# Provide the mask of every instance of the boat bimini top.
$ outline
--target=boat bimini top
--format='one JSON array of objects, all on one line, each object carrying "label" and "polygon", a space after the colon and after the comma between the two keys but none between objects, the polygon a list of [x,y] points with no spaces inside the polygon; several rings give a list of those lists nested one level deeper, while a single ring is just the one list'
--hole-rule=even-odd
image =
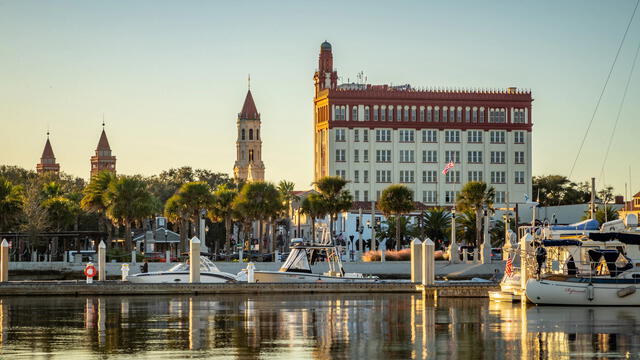
[{"label": "boat bimini top", "polygon": [[[220,272],[216,265],[207,258],[203,256],[200,256],[200,273],[207,272]],[[169,272],[189,272],[190,268],[189,261],[183,263],[179,263],[167,271]]]}]

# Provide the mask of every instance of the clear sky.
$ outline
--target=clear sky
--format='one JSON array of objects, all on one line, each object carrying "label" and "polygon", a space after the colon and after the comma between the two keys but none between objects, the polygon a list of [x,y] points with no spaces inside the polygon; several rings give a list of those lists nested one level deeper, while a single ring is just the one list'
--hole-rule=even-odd
[{"label": "clear sky", "polygon": [[[152,175],[171,167],[186,165],[231,173],[235,157],[236,119],[247,90],[247,73],[251,73],[251,89],[262,118],[263,157],[267,180],[289,179],[300,188],[308,187],[313,178],[312,121],[313,73],[316,69],[320,43],[326,39],[333,44],[334,63],[343,82],[363,70],[371,83],[409,83],[415,86],[500,87],[514,86],[532,89],[534,132],[533,175],[568,173],[636,0],[598,1],[397,1],[393,2],[351,1],[54,1],[0,0],[0,163],[35,168],[43,148],[48,126],[55,155],[64,172],[88,178],[89,160],[98,142],[103,113],[119,173]],[[581,157],[572,178],[579,182],[600,174],[604,153],[640,34],[640,14],[637,14]],[[640,74],[635,73],[608,161],[605,181],[621,193],[629,179],[629,165],[634,178],[640,174],[637,162],[640,107]],[[640,178],[631,179],[633,192],[640,190]]]}]

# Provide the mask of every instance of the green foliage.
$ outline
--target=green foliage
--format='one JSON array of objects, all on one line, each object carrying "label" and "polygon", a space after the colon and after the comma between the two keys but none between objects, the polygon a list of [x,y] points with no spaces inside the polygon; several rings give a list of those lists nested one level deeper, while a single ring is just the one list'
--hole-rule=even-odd
[{"label": "green foliage", "polygon": [[482,235],[481,232],[481,223],[482,211],[484,207],[492,209],[495,196],[495,189],[492,187],[488,187],[486,183],[482,182],[472,181],[464,185],[456,201],[456,207],[466,215],[468,215],[468,212],[473,211],[474,215],[475,224],[473,228],[475,232],[475,241],[471,240],[466,243],[470,244],[480,244]]},{"label": "green foliage", "polygon": [[327,211],[325,207],[325,203],[322,198],[318,193],[312,193],[305,197],[302,201],[300,205],[300,211],[304,214],[310,217],[312,222],[312,239],[314,243],[316,242],[315,235],[315,222],[317,218],[323,217],[327,215]]},{"label": "green foliage", "polygon": [[353,199],[349,191],[345,189],[347,181],[340,177],[325,176],[314,183],[318,191],[319,196],[322,202],[322,206],[330,217],[330,229],[333,229],[333,223],[338,213],[349,210],[352,205]]},{"label": "green foliage", "polygon": [[48,198],[42,202],[42,206],[46,209],[49,218],[49,222],[54,225],[54,231],[63,231],[75,223],[81,211],[80,207],[77,203],[62,196],[56,196]]},{"label": "green foliage", "polygon": [[208,212],[210,219],[215,222],[224,222],[225,232],[225,247],[228,253],[231,249],[231,231],[232,221],[235,214],[234,209],[234,202],[238,194],[237,190],[222,184],[213,194],[214,198]]},{"label": "green foliage", "polygon": [[[399,217],[395,216],[389,216],[380,230],[376,232],[376,238],[380,241],[387,239],[387,244],[386,242],[387,249],[397,248],[407,243],[407,239],[418,236],[420,230],[418,226],[414,226],[409,220],[409,218],[402,216]],[[400,223],[399,232],[398,231],[398,223]],[[400,234],[398,238],[398,233]]]},{"label": "green foliage", "polygon": [[396,215],[408,213],[414,209],[415,205],[413,199],[413,191],[408,188],[406,185],[395,184],[388,187],[382,191],[379,201],[377,203],[378,208],[387,216],[394,214]]},{"label": "green foliage", "polygon": [[419,232],[420,239],[429,238],[435,243],[437,247],[441,247],[449,242],[451,227],[451,214],[448,209],[437,207],[428,210],[422,213],[419,223],[420,227]]},{"label": "green foliage", "polygon": [[[595,219],[601,224],[610,221],[616,220],[620,217],[618,211],[613,208],[609,206],[599,206],[595,214]],[[590,213],[587,209],[583,215],[582,220],[590,219]]]},{"label": "green foliage", "polygon": [[587,181],[577,184],[569,180],[567,177],[559,175],[547,175],[545,176],[537,176],[533,177],[532,192],[533,190],[532,199],[538,201],[541,206],[553,206],[575,204],[583,204],[590,201],[590,187]]},{"label": "green foliage", "polygon": [[22,214],[23,201],[24,199],[22,187],[14,184],[2,177],[0,177],[0,231],[5,232],[16,228],[20,222],[20,218]]}]

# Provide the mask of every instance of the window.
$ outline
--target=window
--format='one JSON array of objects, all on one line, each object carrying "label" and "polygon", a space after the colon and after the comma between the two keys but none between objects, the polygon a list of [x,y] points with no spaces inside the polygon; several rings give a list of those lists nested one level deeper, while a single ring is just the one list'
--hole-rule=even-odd
[{"label": "window", "polygon": [[456,130],[446,130],[445,133],[445,142],[448,143],[459,143],[460,141],[460,131]]},{"label": "window", "polygon": [[390,106],[388,109],[388,119],[389,121],[393,121],[393,106]]},{"label": "window", "polygon": [[400,162],[405,163],[414,163],[414,150],[400,150]]},{"label": "window", "polygon": [[346,160],[346,150],[342,149],[336,149],[336,162],[345,162]]},{"label": "window", "polygon": [[506,193],[503,191],[496,191],[495,196],[495,203],[503,204],[507,202],[505,200],[506,196]]},{"label": "window", "polygon": [[522,131],[515,131],[514,134],[514,144],[524,144],[525,140],[524,139],[524,132]]},{"label": "window", "polygon": [[427,122],[431,122],[432,120],[432,110],[431,108],[427,108]]},{"label": "window", "polygon": [[381,121],[386,121],[386,110],[383,106],[380,111],[380,115]]},{"label": "window", "polygon": [[249,129],[249,140],[253,140],[253,129]]},{"label": "window", "polygon": [[396,121],[400,122],[401,120],[402,122],[402,111],[401,107],[397,107],[396,116]]},{"label": "window", "polygon": [[485,115],[484,108],[481,108],[480,111],[480,122],[483,123],[485,119]]},{"label": "window", "polygon": [[483,180],[483,172],[481,171],[469,171],[468,174],[468,181],[475,181],[482,182]]},{"label": "window", "polygon": [[249,161],[252,162],[254,161],[254,150],[250,149],[252,150],[249,150]]},{"label": "window", "polygon": [[338,121],[342,121],[346,120],[346,106],[335,106],[334,119],[334,120]]},{"label": "window", "polygon": [[490,160],[491,164],[504,164],[505,162],[505,152],[503,151],[491,151],[490,156]]},{"label": "window", "polygon": [[525,160],[524,159],[524,152],[522,151],[516,151],[514,155],[515,155],[514,160],[515,160],[515,164],[524,164]]},{"label": "window", "polygon": [[358,129],[354,129],[354,140],[355,142],[359,142],[359,131]]},{"label": "window", "polygon": [[414,107],[412,107],[411,112],[411,121],[415,122],[416,120],[416,108]]},{"label": "window", "polygon": [[456,199],[459,192],[455,191],[445,191],[445,203],[449,203],[450,204],[455,202],[455,198]]},{"label": "window", "polygon": [[422,122],[426,121],[425,120],[425,110],[422,106],[420,109],[419,121]]},{"label": "window", "polygon": [[369,121],[370,119],[370,108],[367,106],[365,106],[364,111],[364,121]]},{"label": "window", "polygon": [[505,143],[505,132],[503,131],[491,131],[490,134],[490,143],[494,144],[499,143]]},{"label": "window", "polygon": [[359,181],[359,172],[360,171],[356,170],[354,172],[354,183],[358,183]]},{"label": "window", "polygon": [[472,163],[479,164],[483,162],[482,157],[482,151],[468,151],[468,163]]},{"label": "window", "polygon": [[376,107],[374,107],[373,110],[373,119],[374,121],[378,121],[379,119],[378,114],[379,116],[379,109]]},{"label": "window", "polygon": [[514,178],[514,183],[517,184],[524,184],[524,171],[515,171]]},{"label": "window", "polygon": [[422,142],[429,143],[433,143],[437,142],[437,130],[422,130]]},{"label": "window", "polygon": [[457,110],[457,122],[462,122],[462,109],[460,106]]},{"label": "window", "polygon": [[504,184],[506,179],[506,175],[504,171],[492,171],[491,174],[491,183],[494,184]]},{"label": "window", "polygon": [[399,130],[399,141],[402,142],[414,142],[414,130]]},{"label": "window", "polygon": [[365,183],[369,183],[369,172],[368,170],[364,170],[363,173],[363,182]]},{"label": "window", "polygon": [[447,122],[448,116],[448,111],[447,107],[443,107],[442,116],[442,120],[443,122]]},{"label": "window", "polygon": [[445,163],[453,162],[456,163],[460,163],[460,151],[454,151],[449,150],[445,151]]},{"label": "window", "polygon": [[489,123],[505,123],[506,121],[506,112],[504,108],[492,108],[490,109],[489,110]]},{"label": "window", "polygon": [[423,150],[422,155],[422,162],[427,163],[436,163],[437,161],[437,151],[435,150]]},{"label": "window", "polygon": [[358,149],[354,149],[354,162],[359,162],[359,151]]},{"label": "window", "polygon": [[399,182],[402,183],[414,183],[414,171],[412,170],[401,170],[400,173],[400,177]]},{"label": "window", "polygon": [[439,110],[437,106],[434,111],[434,120],[435,122],[439,122]]},{"label": "window", "polygon": [[360,191],[356,190],[354,192],[354,199],[355,201],[359,201],[359,192]]},{"label": "window", "polygon": [[445,182],[450,184],[451,183],[460,183],[460,171],[454,170],[450,170],[445,176]]},{"label": "window", "polygon": [[368,190],[364,190],[364,197],[363,201],[368,202],[369,200],[369,194]]},{"label": "window", "polygon": [[[344,142],[345,140],[345,129],[336,129],[335,132],[335,140],[338,142]],[[251,130],[250,133],[250,139],[252,135],[252,134]]]},{"label": "window", "polygon": [[389,170],[376,170],[376,182],[379,183],[390,183],[391,181],[391,171]]},{"label": "window", "polygon": [[352,113],[351,120],[353,121],[357,121],[358,119],[358,107],[356,106],[352,106]]},{"label": "window", "polygon": [[467,133],[468,137],[467,142],[470,143],[482,143],[483,141],[483,131],[479,130],[471,130],[467,131]]},{"label": "window", "polygon": [[341,177],[341,178],[346,179],[346,171],[344,170],[336,170],[336,176]]},{"label": "window", "polygon": [[450,107],[450,122],[454,122],[456,121],[455,118],[455,109],[452,107]]},{"label": "window", "polygon": [[256,140],[259,140],[260,138],[260,129],[256,129]]},{"label": "window", "polygon": [[425,183],[436,183],[437,181],[437,171],[433,170],[427,170],[422,172],[422,176],[423,178],[422,182]]},{"label": "window", "polygon": [[368,136],[369,132],[368,129],[364,129],[363,132],[363,140],[364,142],[368,142]]},{"label": "window", "polygon": [[514,109],[514,116],[513,123],[526,123],[525,113],[525,109]]},{"label": "window", "polygon": [[470,112],[471,114],[471,109],[468,107],[466,107],[465,110],[465,122],[469,122],[471,121],[471,117]]},{"label": "window", "polygon": [[405,121],[409,121],[409,111],[408,107],[405,106],[404,110],[404,114],[403,119]]},{"label": "window", "polygon": [[245,129],[242,129],[241,132],[241,140],[245,140]]},{"label": "window", "polygon": [[426,203],[436,203],[437,200],[436,191],[423,191],[423,197],[422,201]]},{"label": "window", "polygon": [[376,162],[379,163],[387,163],[391,162],[391,150],[376,150]]},{"label": "window", "polygon": [[478,121],[478,117],[477,108],[473,108],[472,115],[472,122],[476,123]]},{"label": "window", "polygon": [[368,161],[369,163],[369,153],[368,149],[364,149],[366,150],[363,150],[363,162],[367,163]]},{"label": "window", "polygon": [[390,142],[391,140],[391,130],[376,130],[376,142]]}]

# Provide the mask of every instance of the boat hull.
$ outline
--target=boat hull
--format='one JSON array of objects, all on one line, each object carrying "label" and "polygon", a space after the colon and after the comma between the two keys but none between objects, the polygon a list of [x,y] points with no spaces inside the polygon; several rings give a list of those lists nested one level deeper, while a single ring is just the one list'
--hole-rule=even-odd
[{"label": "boat hull", "polygon": [[543,279],[539,280],[531,279],[527,281],[526,292],[526,296],[533,304],[566,305],[599,306],[640,306],[640,284],[607,282],[601,283],[596,282],[560,281]]},{"label": "boat hull", "polygon": [[[157,273],[142,273],[129,276],[127,280],[132,283],[189,283],[189,272],[159,272]],[[200,283],[221,283],[236,282],[235,276],[225,273],[200,273]]]},{"label": "boat hull", "polygon": [[255,282],[266,283],[276,283],[317,282],[329,282],[352,283],[356,282],[365,283],[369,283],[378,281],[378,279],[361,278],[353,277],[339,277],[315,274],[307,273],[286,272],[270,271],[255,271],[254,276]]}]

